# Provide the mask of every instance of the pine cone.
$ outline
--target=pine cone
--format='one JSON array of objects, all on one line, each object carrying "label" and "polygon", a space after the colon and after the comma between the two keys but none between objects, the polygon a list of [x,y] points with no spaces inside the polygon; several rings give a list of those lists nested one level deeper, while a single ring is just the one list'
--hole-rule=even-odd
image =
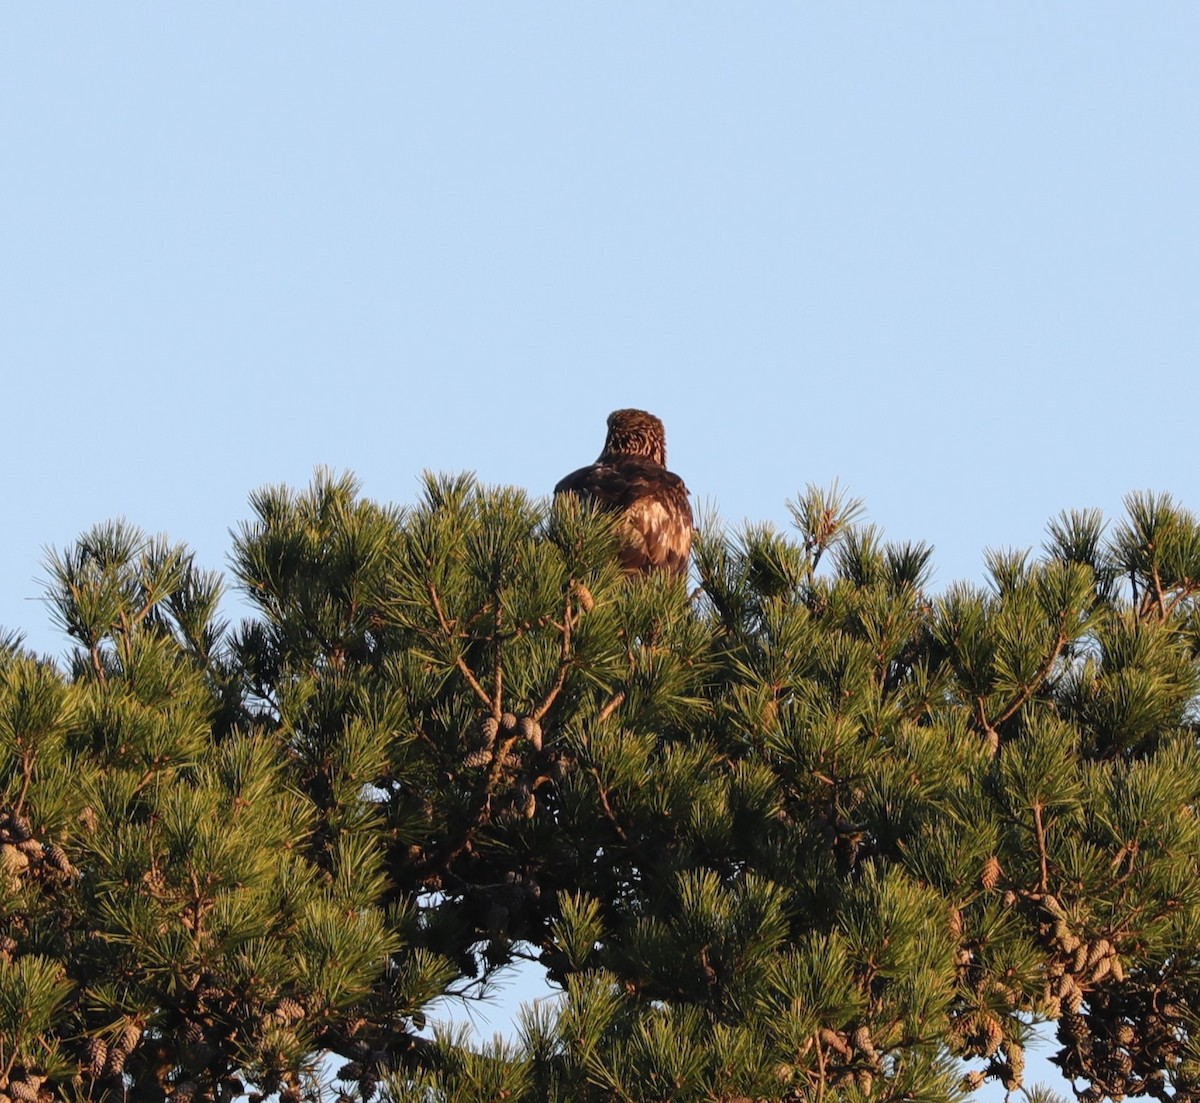
[{"label": "pine cone", "polygon": [[494,741],[499,730],[499,722],[494,718],[489,716],[480,721],[478,732],[481,739],[489,745]]},{"label": "pine cone", "polygon": [[984,1056],[991,1057],[996,1053],[1004,1039],[1003,1030],[999,1020],[989,1014],[984,1021],[983,1028],[985,1036],[985,1043]]},{"label": "pine cone", "polygon": [[594,607],[595,601],[593,596],[588,588],[582,584],[577,584],[575,588],[575,595],[581,609],[584,614],[590,613]]},{"label": "pine cone", "polygon": [[363,1067],[358,1061],[350,1061],[343,1065],[337,1072],[337,1079],[344,1081],[358,1081],[363,1074]]},{"label": "pine cone", "polygon": [[26,1080],[11,1080],[8,1086],[8,1093],[12,1099],[18,1103],[37,1103],[38,1095],[38,1087]]},{"label": "pine cone", "polygon": [[126,1060],[136,1047],[141,1038],[142,1028],[133,1023],[127,1023],[116,1040],[109,1049],[107,1068],[107,1073],[114,1076],[119,1075],[124,1071]]},{"label": "pine cone", "polygon": [[516,729],[518,722],[517,716],[510,712],[504,712],[500,721],[500,727],[507,733],[511,733]]},{"label": "pine cone", "polygon": [[464,767],[469,768],[475,768],[489,765],[493,757],[491,746],[487,745],[479,748],[469,753],[464,757],[463,762]]},{"label": "pine cone", "polygon": [[855,1049],[859,1051],[864,1057],[874,1065],[878,1063],[879,1057],[873,1043],[869,1029],[866,1025],[861,1025],[854,1031],[852,1040]]},{"label": "pine cone", "polygon": [[91,1078],[96,1079],[103,1075],[108,1056],[108,1047],[104,1040],[98,1037],[92,1037],[88,1042],[86,1048],[86,1070]]},{"label": "pine cone", "polygon": [[0,845],[0,869],[11,875],[16,875],[24,871],[29,866],[29,857],[14,845],[9,843]]},{"label": "pine cone", "polygon": [[1076,1044],[1089,1038],[1089,1033],[1085,1018],[1075,1011],[1064,1016],[1061,1021],[1063,1030],[1067,1038],[1071,1043]]},{"label": "pine cone", "polygon": [[304,1019],[306,1013],[304,1007],[296,1000],[288,996],[279,1001],[276,1007],[275,1014],[288,1024]]},{"label": "pine cone", "polygon": [[1002,871],[998,859],[993,855],[986,860],[981,876],[981,884],[985,890],[990,891],[995,888],[1001,876]]},{"label": "pine cone", "polygon": [[532,745],[535,750],[540,751],[543,745],[542,729],[538,722],[527,716],[522,718],[518,724],[518,734]]},{"label": "pine cone", "polygon": [[48,844],[44,851],[44,861],[53,868],[65,874],[71,874],[73,870],[65,850],[57,844]]},{"label": "pine cone", "polygon": [[1043,907],[1048,913],[1057,918],[1067,918],[1067,913],[1055,896],[1049,893],[1046,893],[1041,896],[1041,903]]},{"label": "pine cone", "polygon": [[853,1055],[851,1050],[844,1038],[829,1028],[820,1028],[819,1035],[821,1042],[838,1053],[847,1060],[851,1059]]},{"label": "pine cone", "polygon": [[136,1024],[131,1022],[126,1024],[121,1033],[118,1040],[119,1045],[128,1052],[132,1052],[142,1038],[142,1028]]}]

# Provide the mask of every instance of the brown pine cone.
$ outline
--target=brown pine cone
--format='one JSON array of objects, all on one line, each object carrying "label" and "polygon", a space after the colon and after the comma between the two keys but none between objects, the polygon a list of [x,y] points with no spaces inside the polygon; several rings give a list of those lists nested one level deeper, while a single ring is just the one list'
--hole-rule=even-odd
[{"label": "brown pine cone", "polygon": [[480,721],[478,732],[481,740],[491,744],[494,740],[499,730],[499,722],[494,718],[489,716]]},{"label": "brown pine cone", "polygon": [[277,1003],[275,1014],[289,1024],[303,1019],[306,1013],[304,1007],[297,1001],[290,997],[285,997]]},{"label": "brown pine cone", "polygon": [[88,1075],[94,1079],[102,1077],[108,1058],[108,1047],[104,1040],[98,1037],[92,1037],[88,1042],[86,1048],[86,1057],[87,1061],[86,1068]]},{"label": "brown pine cone", "polygon": [[57,844],[48,844],[44,850],[44,859],[48,865],[62,873],[69,874],[73,871],[65,850]]},{"label": "brown pine cone", "polygon": [[540,751],[543,745],[542,730],[540,724],[529,716],[521,718],[518,724],[518,733],[520,737],[530,742],[534,749]]},{"label": "brown pine cone", "polygon": [[491,746],[484,746],[472,751],[465,756],[463,760],[464,767],[469,768],[475,768],[485,766],[490,764],[493,756]]}]

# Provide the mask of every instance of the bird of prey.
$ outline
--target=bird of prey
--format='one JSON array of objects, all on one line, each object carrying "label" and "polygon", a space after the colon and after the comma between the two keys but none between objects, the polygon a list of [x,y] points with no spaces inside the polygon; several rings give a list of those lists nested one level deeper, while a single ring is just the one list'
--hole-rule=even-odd
[{"label": "bird of prey", "polygon": [[570,494],[621,515],[619,558],[626,573],[664,571],[676,578],[686,574],[694,526],[687,488],[679,476],[666,469],[665,432],[660,419],[640,409],[619,409],[608,415],[606,443],[597,461],[564,477],[554,488],[555,495]]}]

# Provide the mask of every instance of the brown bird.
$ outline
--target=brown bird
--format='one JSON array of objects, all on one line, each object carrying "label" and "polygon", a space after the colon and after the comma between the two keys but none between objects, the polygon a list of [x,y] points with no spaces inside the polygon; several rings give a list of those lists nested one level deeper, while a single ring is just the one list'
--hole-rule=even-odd
[{"label": "brown bird", "polygon": [[676,577],[686,575],[694,526],[687,488],[680,477],[666,469],[665,431],[659,418],[639,409],[619,409],[608,415],[605,447],[594,464],[578,469],[562,479],[554,489],[555,496],[568,493],[622,515],[619,555],[623,569],[629,573],[663,570]]}]

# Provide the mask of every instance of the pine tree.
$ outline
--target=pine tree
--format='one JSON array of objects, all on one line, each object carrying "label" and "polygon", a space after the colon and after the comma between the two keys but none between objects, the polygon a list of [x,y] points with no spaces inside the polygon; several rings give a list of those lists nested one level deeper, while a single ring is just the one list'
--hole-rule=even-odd
[{"label": "pine tree", "polygon": [[[1110,531],[1094,511],[1057,517],[1040,552],[990,552],[986,585],[929,590],[930,548],[887,543],[841,491],[810,489],[791,505],[795,536],[758,525],[730,534],[711,518],[695,542],[697,584],[620,573],[612,521],[569,498],[553,503],[463,477],[427,477],[420,501],[399,509],[364,500],[354,479],[320,472],[307,490],[262,489],[234,540],[231,575],[254,614],[232,628],[219,616],[222,582],[184,549],[121,522],[100,526],[48,561],[48,608],[73,645],[67,670],[28,653],[14,635],[0,643],[0,1103],[59,1099],[230,1100],[246,1092],[291,1103],[328,1091],[363,1100],[691,1101],[957,1100],[990,1079],[1022,1087],[1025,1047],[1039,1023],[1055,1024],[1059,1064],[1087,1099],[1200,1095],[1200,1056],[1192,1031],[1200,996],[1198,672],[1200,524],[1166,495],[1134,494]],[[436,997],[482,998],[513,961],[537,962],[562,998],[526,1012],[512,1041],[474,1048],[462,1032],[426,1029],[424,1010]]]}]

